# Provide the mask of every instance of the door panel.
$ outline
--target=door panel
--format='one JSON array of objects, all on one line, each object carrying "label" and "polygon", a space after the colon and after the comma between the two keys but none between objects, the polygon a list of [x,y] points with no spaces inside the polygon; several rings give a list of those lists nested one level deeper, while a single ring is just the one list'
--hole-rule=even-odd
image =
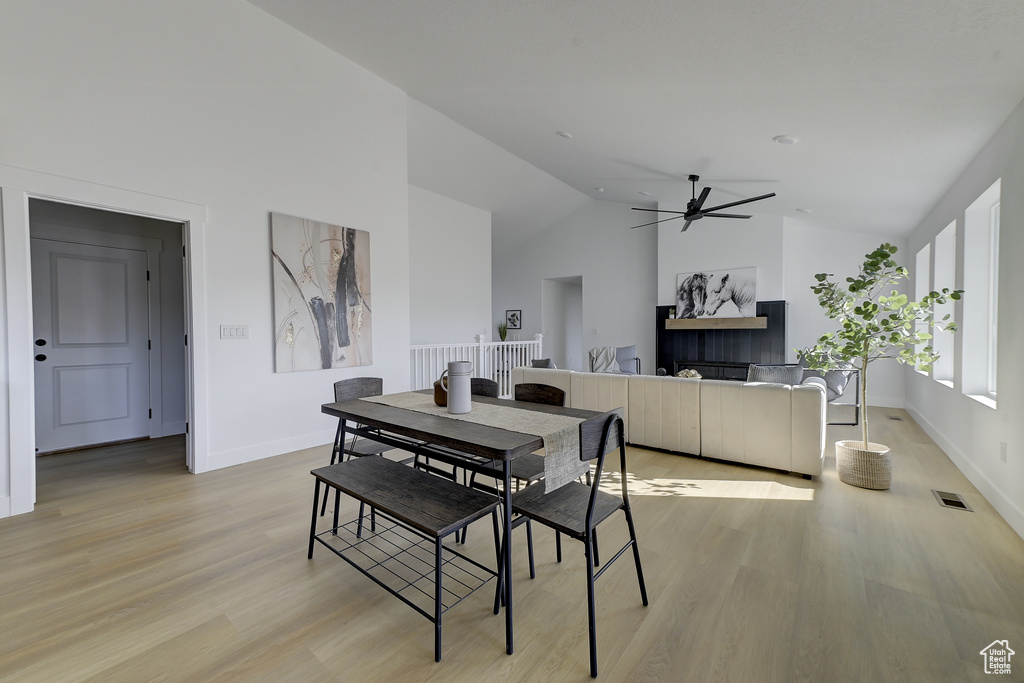
[{"label": "door panel", "polygon": [[34,322],[36,345],[35,375],[37,451],[43,452],[149,436],[149,326],[146,252],[141,251],[32,238],[32,267]]},{"label": "door panel", "polygon": [[[51,296],[54,303],[54,344],[69,347],[75,346],[86,348],[91,346],[117,344],[123,345],[129,342],[127,301],[128,285],[128,265],[126,261],[89,258],[54,253],[51,259],[54,285]],[[121,250],[133,255],[140,252]]]},{"label": "door panel", "polygon": [[[130,414],[129,406],[130,386],[130,367],[125,365],[60,367],[54,369],[55,428],[85,423],[128,418]],[[91,400],[96,394],[108,397],[102,401]]]}]

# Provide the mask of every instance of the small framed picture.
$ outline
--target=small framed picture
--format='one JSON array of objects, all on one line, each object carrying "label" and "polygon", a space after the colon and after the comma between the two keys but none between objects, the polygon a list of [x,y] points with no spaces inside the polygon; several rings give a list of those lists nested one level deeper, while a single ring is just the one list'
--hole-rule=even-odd
[{"label": "small framed picture", "polygon": [[507,328],[516,330],[521,329],[521,310],[506,310],[506,322]]}]

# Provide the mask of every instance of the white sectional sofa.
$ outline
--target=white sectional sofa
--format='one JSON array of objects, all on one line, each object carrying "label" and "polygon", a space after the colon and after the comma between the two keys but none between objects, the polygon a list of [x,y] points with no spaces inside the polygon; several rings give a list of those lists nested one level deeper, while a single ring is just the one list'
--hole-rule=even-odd
[{"label": "white sectional sofa", "polygon": [[826,395],[821,386],[813,383],[793,386],[783,384],[690,379],[644,375],[622,375],[520,367],[512,370],[512,383],[535,382],[556,386],[566,391],[566,404],[573,407],[602,411],[623,407],[627,442],[635,445],[766,467],[811,476],[821,476],[824,451],[826,422]]}]

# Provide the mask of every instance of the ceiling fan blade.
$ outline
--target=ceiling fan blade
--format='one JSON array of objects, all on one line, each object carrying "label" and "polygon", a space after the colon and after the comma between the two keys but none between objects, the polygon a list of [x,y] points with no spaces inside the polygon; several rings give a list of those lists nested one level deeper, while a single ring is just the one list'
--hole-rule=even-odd
[{"label": "ceiling fan blade", "polygon": [[718,210],[753,202],[776,196],[775,192],[759,196],[708,208],[704,213],[713,212]]},{"label": "ceiling fan blade", "polygon": [[737,219],[748,219],[753,216],[747,215],[729,214],[721,213],[703,212],[703,216],[708,217],[730,218]]},{"label": "ceiling fan blade", "polygon": [[[632,226],[628,229],[635,229],[645,227],[652,225],[677,219],[684,217],[681,213],[680,215],[670,217],[670,218],[655,221],[635,226]],[[689,223],[689,221],[686,222]]]},{"label": "ceiling fan blade", "polygon": [[686,212],[678,211],[673,211],[660,209],[640,208],[636,207],[632,207],[632,211],[633,210],[662,213],[674,213],[682,215]]},{"label": "ceiling fan blade", "polygon": [[711,187],[704,187],[701,193],[698,197],[695,205],[693,211],[700,211],[703,204],[706,200],[711,190]]},{"label": "ceiling fan blade", "polygon": [[685,232],[691,224],[694,221],[690,220],[686,220],[680,232]]}]

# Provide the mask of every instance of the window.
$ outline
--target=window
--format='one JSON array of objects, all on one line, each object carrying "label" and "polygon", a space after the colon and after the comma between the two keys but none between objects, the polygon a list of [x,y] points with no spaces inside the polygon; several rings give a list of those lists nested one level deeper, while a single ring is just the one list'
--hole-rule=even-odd
[{"label": "window", "polygon": [[963,390],[966,394],[995,401],[997,384],[998,290],[1001,181],[997,181],[966,209],[964,228],[964,262],[963,337],[964,351]]},{"label": "window", "polygon": [[[956,221],[953,221],[936,236],[933,244],[934,250],[934,290],[940,291],[944,288],[955,289],[956,243]],[[951,386],[954,378],[955,363],[954,358],[954,336],[933,326],[932,348],[939,356],[933,367],[933,378]],[[955,302],[949,300],[944,304],[935,304],[933,321],[941,321],[948,315],[948,321],[954,321]]]}]

